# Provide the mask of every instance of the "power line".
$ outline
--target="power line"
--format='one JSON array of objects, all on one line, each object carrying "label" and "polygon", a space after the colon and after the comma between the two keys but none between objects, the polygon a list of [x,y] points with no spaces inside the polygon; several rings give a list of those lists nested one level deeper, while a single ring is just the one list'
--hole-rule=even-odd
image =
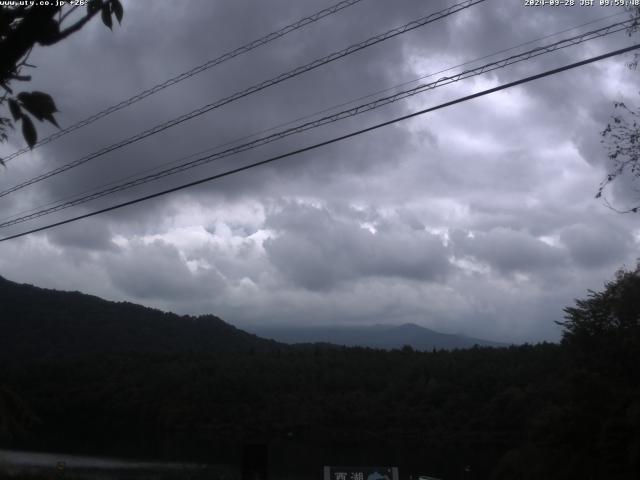
[{"label": "power line", "polygon": [[39,210],[98,190],[155,170],[184,161],[189,159],[262,134],[270,132],[339,108],[415,83],[421,80],[465,66],[475,63],[479,61],[529,45],[537,43],[543,40],[615,17],[623,15],[628,12],[623,11],[604,16],[591,21],[570,27],[499,51],[427,74],[414,79],[361,96],[288,121],[214,146],[171,161],[165,162],[150,168],[138,171],[126,176],[86,190],[25,210],[21,211],[0,219],[1,223],[19,216],[35,212]]},{"label": "power line", "polygon": [[527,77],[447,102],[399,117],[325,141],[279,155],[257,162],[214,175],[121,203],[92,212],[61,221],[36,228],[0,239],[0,243],[6,241],[59,226],[135,204],[194,186],[221,178],[309,151],[379,129],[383,127],[421,115],[506,89],[598,61],[635,50],[640,48],[640,43],[604,54]]},{"label": "power line", "polygon": [[[260,46],[267,44],[292,32],[358,3],[364,0],[344,0],[275,31],[215,58],[167,80],[116,104],[94,114],[78,122],[58,131],[36,143],[33,148],[49,143],[115,112],[127,107],[149,96],[238,56],[247,53]],[[28,146],[12,153],[4,159],[5,163],[31,150]]]},{"label": "power line", "polygon": [[421,93],[468,78],[489,72],[545,54],[618,32],[626,29],[633,20],[627,20],[604,27],[537,48],[449,76],[385,97],[275,133],[213,154],[204,156],[188,162],[149,175],[64,202],[59,202],[54,206],[12,219],[0,222],[0,228],[11,226],[91,201],[121,191],[138,186],[224,158],[279,140],[285,137],[367,112]]},{"label": "power line", "polygon": [[259,138],[251,142],[191,161],[181,165],[91,194],[64,203],[54,202],[60,204],[11,220],[0,223],[0,227],[6,227],[20,223],[100,198],[113,193],[131,188],[223,158],[267,144],[293,134],[298,133],[346,118],[360,114],[423,92],[432,89],[491,71],[544,54],[617,32],[626,29],[632,20],[628,20],[563,40],[494,62],[448,77],[443,77],[437,81],[362,105],[291,128],[266,137]]},{"label": "power line", "polygon": [[13,192],[76,167],[96,158],[155,134],[177,125],[234,101],[270,87],[331,62],[394,37],[408,32],[461,11],[486,0],[467,0],[448,8],[413,21],[361,42],[313,61],[219,100],[201,107],[188,113],[116,143],[62,166],[21,183],[15,186],[0,192],[0,198]]}]

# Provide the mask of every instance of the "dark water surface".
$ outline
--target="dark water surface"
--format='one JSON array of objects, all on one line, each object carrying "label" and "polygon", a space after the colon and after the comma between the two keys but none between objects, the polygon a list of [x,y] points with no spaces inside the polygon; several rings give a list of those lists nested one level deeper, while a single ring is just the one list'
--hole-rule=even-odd
[{"label": "dark water surface", "polygon": [[118,479],[125,478],[136,479],[191,478],[195,479],[204,478],[226,478],[230,479],[239,477],[239,473],[229,466],[197,464],[193,463],[137,461],[106,457],[97,457],[76,455],[63,453],[46,453],[11,450],[0,450],[0,477],[61,479],[65,478],[74,479]]}]

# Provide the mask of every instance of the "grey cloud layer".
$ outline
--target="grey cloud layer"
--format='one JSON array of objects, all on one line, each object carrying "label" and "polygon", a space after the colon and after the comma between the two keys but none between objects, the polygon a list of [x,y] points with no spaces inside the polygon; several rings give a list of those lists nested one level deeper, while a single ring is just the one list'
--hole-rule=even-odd
[{"label": "grey cloud layer", "polygon": [[444,246],[437,236],[425,232],[407,231],[403,228],[390,228],[374,233],[358,224],[358,217],[336,218],[328,210],[297,205],[288,205],[275,216],[269,218],[265,225],[281,235],[267,240],[264,245],[268,258],[293,284],[312,289],[340,288],[340,282],[372,276],[395,277],[425,281],[444,280],[450,267]]},{"label": "grey cloud layer", "polygon": [[[619,217],[592,198],[608,162],[598,139],[617,99],[634,100],[637,74],[620,66],[625,60],[617,59],[454,107],[218,182],[0,246],[0,274],[12,279],[134,301],[186,313],[213,313],[242,325],[258,322],[363,323],[414,321],[447,331],[505,340],[557,339],[562,308],[591,288],[597,289],[620,266],[634,263],[640,231],[635,217]],[[418,30],[228,106],[2,200],[7,214],[118,178],[413,78],[613,13],[609,8],[526,9],[519,1],[490,0],[448,20]],[[126,2],[125,24],[111,33],[96,21],[63,45],[34,52],[33,62],[39,65],[32,87],[53,93],[65,125],[322,7],[329,2],[192,0],[180,9],[170,1]],[[365,0],[362,4],[190,80],[11,163],[0,175],[3,188],[187,111],[360,40],[451,4],[447,2]],[[628,43],[624,33],[590,47],[576,47],[476,79],[438,89],[404,103],[282,141],[256,151],[118,195],[120,201],[226,168],[303,146],[398,115]],[[115,202],[111,197],[73,211],[79,213]],[[612,190],[616,198],[628,199],[630,189]]]}]

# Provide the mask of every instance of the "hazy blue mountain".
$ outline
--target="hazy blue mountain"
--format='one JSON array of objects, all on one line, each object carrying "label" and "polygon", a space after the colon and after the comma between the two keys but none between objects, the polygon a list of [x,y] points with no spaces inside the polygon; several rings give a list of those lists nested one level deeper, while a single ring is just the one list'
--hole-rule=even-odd
[{"label": "hazy blue mountain", "polygon": [[27,360],[60,359],[84,355],[134,353],[201,353],[263,351],[283,347],[275,342],[263,339],[236,328],[213,315],[194,316],[182,316],[126,302],[114,302],[78,292],[68,292],[39,288],[31,285],[15,283],[0,277],[0,359]]},{"label": "hazy blue mountain", "polygon": [[469,348],[475,345],[484,346],[504,346],[504,344],[460,335],[442,333],[411,323],[401,325],[345,326],[277,326],[247,327],[246,329],[262,337],[289,344],[298,343],[311,343],[320,342],[348,346],[357,346],[386,349],[401,348],[407,344],[417,350]]}]

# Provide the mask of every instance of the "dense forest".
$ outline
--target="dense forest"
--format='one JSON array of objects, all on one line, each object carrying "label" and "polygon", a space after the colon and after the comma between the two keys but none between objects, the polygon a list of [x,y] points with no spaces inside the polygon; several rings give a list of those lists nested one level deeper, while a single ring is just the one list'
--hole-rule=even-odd
[{"label": "dense forest", "polygon": [[[323,345],[287,346],[250,336],[213,317],[190,318],[191,326],[179,333],[173,324],[179,317],[168,314],[155,325],[144,316],[156,311],[127,304],[114,304],[77,293],[60,293],[2,281],[2,348],[0,368],[0,427],[2,447],[229,463],[238,462],[241,446],[250,442],[267,445],[272,475],[284,472],[307,478],[320,478],[322,464],[399,465],[402,478],[421,473],[447,479],[638,478],[640,464],[640,270],[619,272],[615,280],[567,308],[562,343],[420,352],[408,347],[391,351]],[[131,319],[104,314],[117,306],[130,309]],[[40,331],[39,343],[21,340],[26,332]],[[102,337],[90,336],[94,321]],[[96,302],[105,302],[102,310],[91,311]],[[118,330],[128,324],[128,338]],[[64,295],[64,305],[53,306]],[[192,334],[195,347],[187,347]],[[122,341],[119,348],[107,346]]]}]

